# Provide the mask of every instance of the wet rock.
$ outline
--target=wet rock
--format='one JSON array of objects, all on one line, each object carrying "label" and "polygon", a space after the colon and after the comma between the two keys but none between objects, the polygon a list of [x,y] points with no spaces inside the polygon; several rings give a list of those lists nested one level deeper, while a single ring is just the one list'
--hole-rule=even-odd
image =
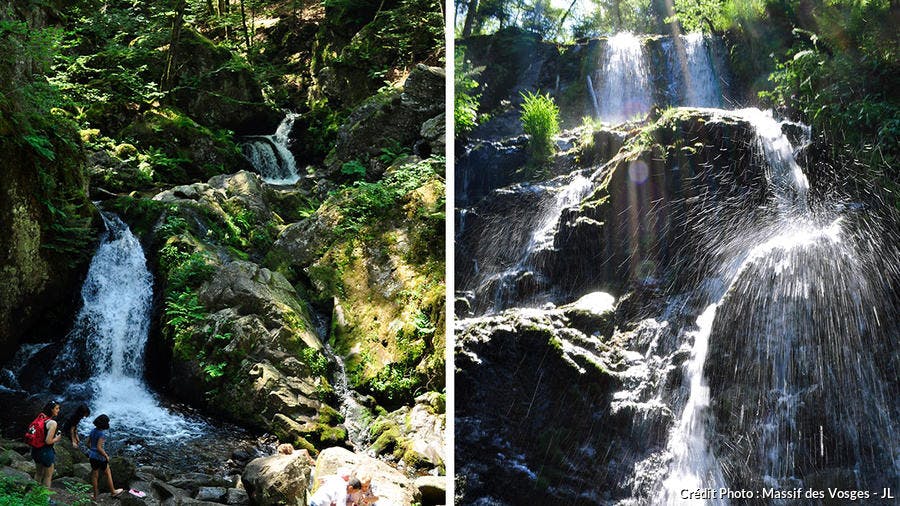
[{"label": "wet rock", "polygon": [[253,460],[246,467],[242,475],[242,480],[248,495],[253,503],[261,506],[288,505],[306,505],[306,491],[309,483],[311,466],[299,452],[289,455],[278,454]]},{"label": "wet rock", "polygon": [[583,296],[573,303],[562,306],[559,308],[569,320],[571,325],[587,334],[598,332],[607,335],[612,333],[612,325],[615,308],[615,298],[610,294],[603,292],[593,292]]},{"label": "wet rock", "polygon": [[109,461],[109,467],[112,473],[114,483],[119,484],[127,484],[135,478],[136,469],[133,462],[122,457],[112,456]]},{"label": "wet rock", "polygon": [[241,506],[250,505],[249,497],[246,491],[242,489],[234,488],[228,488],[226,496],[225,504],[232,505]]},{"label": "wet rock", "polygon": [[[512,504],[575,501],[581,492],[604,490],[605,498],[626,497],[628,493],[619,483],[629,475],[628,466],[597,460],[595,455],[633,455],[639,445],[629,434],[631,421],[612,412],[613,393],[623,388],[617,372],[621,351],[607,336],[591,336],[569,326],[563,310],[512,309],[491,317],[464,320],[458,325],[456,347],[456,460],[459,464],[458,473],[468,477],[460,492],[470,498],[492,496]],[[513,480],[523,486],[500,490],[493,484]],[[578,502],[593,505],[597,501]],[[497,377],[508,379],[497,383]]]},{"label": "wet rock", "polygon": [[155,497],[158,497],[161,502],[164,501],[172,500],[177,503],[179,501],[184,497],[189,495],[188,491],[180,489],[162,481],[158,480],[151,481],[151,491]]},{"label": "wet rock", "polygon": [[421,500],[421,494],[412,481],[399,471],[379,460],[363,455],[354,453],[344,448],[334,447],[322,450],[317,459],[314,475],[318,478],[336,474],[339,468],[345,467],[354,470],[357,475],[367,474],[372,477],[371,484],[381,503],[399,506],[410,506]]},{"label": "wet rock", "polygon": [[422,494],[422,505],[442,505],[446,503],[445,498],[447,483],[447,477],[435,476],[420,476],[415,479],[415,485]]},{"label": "wet rock", "polygon": [[[470,204],[494,190],[511,184],[522,179],[518,174],[527,160],[527,137],[521,136],[497,141],[480,141],[459,151],[456,164],[457,181],[458,179],[456,201],[458,206],[465,206]],[[484,169],[490,166],[490,170]]]},{"label": "wet rock", "polygon": [[420,64],[414,68],[406,80],[403,90],[373,97],[354,109],[339,130],[334,148],[326,159],[327,169],[322,175],[330,180],[339,180],[343,177],[340,172],[342,163],[351,160],[371,160],[369,177],[379,178],[386,168],[375,159],[380,153],[380,148],[395,144],[410,150],[421,137],[422,124],[443,112],[444,94],[444,72],[442,68],[430,67]]},{"label": "wet rock", "polygon": [[197,492],[195,499],[202,501],[207,501],[220,503],[224,502],[227,496],[228,489],[224,487],[200,487]]}]

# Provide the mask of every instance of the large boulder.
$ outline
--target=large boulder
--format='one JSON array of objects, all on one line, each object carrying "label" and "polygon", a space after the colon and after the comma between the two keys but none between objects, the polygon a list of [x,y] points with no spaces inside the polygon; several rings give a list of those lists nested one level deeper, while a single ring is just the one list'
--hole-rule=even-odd
[{"label": "large boulder", "polygon": [[374,492],[379,498],[379,503],[401,506],[411,506],[419,502],[421,498],[421,493],[412,480],[399,471],[383,462],[368,456],[354,453],[344,448],[334,447],[322,450],[316,461],[315,472],[317,479],[336,474],[340,468],[349,468],[357,475],[366,475],[371,477],[371,484]]},{"label": "large boulder", "polygon": [[175,64],[175,78],[172,97],[173,102],[199,123],[212,128],[226,128],[241,134],[268,134],[274,132],[281,115],[273,108],[266,104],[260,86],[256,81],[250,68],[234,65],[232,51],[217,45],[193,29],[184,29],[178,46]]},{"label": "large boulder", "polygon": [[[589,300],[563,309],[511,309],[494,316],[461,321],[457,329],[456,352],[456,450],[457,474],[466,477],[457,484],[457,492],[468,505],[485,496],[508,504],[551,503],[605,504],[628,496],[630,489],[622,484],[630,477],[630,463],[647,447],[650,433],[636,423],[633,411],[614,409],[614,394],[623,388],[625,367],[621,345],[605,324],[576,329],[566,314],[588,305]],[[614,310],[609,306],[591,305],[590,313],[610,318]],[[498,483],[519,482],[518,487],[497,487]],[[659,444],[659,436],[665,432],[656,425],[654,440]],[[614,459],[599,459],[600,455],[615,455]]]},{"label": "large boulder", "polygon": [[[0,84],[0,92],[4,97],[4,104],[16,104],[0,115],[0,148],[4,154],[0,165],[0,230],[4,231],[0,236],[0,362],[7,362],[23,339],[48,340],[64,335],[78,307],[81,281],[86,271],[95,242],[99,220],[95,209],[88,198],[85,162],[80,139],[72,124],[42,109],[46,104],[37,104],[18,96],[25,83],[17,81],[10,75],[26,69],[3,69],[4,79]],[[30,121],[16,115],[30,115],[41,120],[41,126],[34,125],[30,141],[23,138],[23,130],[12,121]],[[0,41],[0,53],[17,54],[15,37],[9,36]],[[0,20],[14,12],[26,14],[33,8],[23,6],[21,10],[1,9]],[[29,58],[14,59],[26,66]]]},{"label": "large boulder", "polygon": [[253,504],[261,506],[306,506],[306,492],[310,481],[311,465],[299,451],[289,455],[278,454],[253,460],[245,467],[241,479]]},{"label": "large boulder", "polygon": [[301,304],[294,288],[280,273],[270,271],[251,262],[233,261],[223,266],[199,292],[199,299],[211,312],[230,308],[240,315],[258,315],[267,329],[282,333],[282,338],[276,344],[276,348],[286,352],[299,352],[304,346],[319,350],[323,347],[315,332],[308,310]]},{"label": "large boulder", "polygon": [[429,137],[431,142],[439,141],[422,154],[441,154],[442,139],[430,132],[433,128],[423,129],[423,125],[441,114],[444,108],[445,74],[442,68],[426,66],[419,64],[410,74],[401,90],[391,90],[372,97],[353,110],[338,132],[336,144],[326,159],[327,168],[322,176],[334,181],[346,177],[341,174],[341,165],[352,160],[358,160],[368,165],[367,178],[378,179],[388,166],[378,159],[382,149],[405,149],[412,152],[418,141],[423,140],[422,131]]},{"label": "large boulder", "polygon": [[372,425],[370,430],[373,438],[371,449],[380,454],[384,454],[413,470],[421,471],[442,470],[444,463],[444,434],[445,424],[444,397],[436,392],[429,392],[416,398],[416,404],[412,407],[405,406],[393,412],[380,416]]}]

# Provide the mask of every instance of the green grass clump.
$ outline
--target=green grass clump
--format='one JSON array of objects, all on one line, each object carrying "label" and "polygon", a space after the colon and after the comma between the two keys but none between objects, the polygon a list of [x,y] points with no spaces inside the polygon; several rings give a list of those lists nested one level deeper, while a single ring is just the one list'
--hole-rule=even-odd
[{"label": "green grass clump", "polygon": [[549,94],[541,95],[540,93],[522,92],[523,100],[521,118],[523,129],[530,137],[529,144],[529,166],[528,175],[533,176],[536,171],[547,164],[556,149],[554,138],[559,132],[559,109]]}]

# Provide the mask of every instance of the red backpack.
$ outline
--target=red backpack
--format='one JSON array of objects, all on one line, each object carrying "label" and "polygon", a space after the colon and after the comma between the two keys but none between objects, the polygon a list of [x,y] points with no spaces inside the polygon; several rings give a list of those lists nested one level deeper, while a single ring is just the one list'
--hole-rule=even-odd
[{"label": "red backpack", "polygon": [[40,448],[46,445],[46,423],[50,418],[43,413],[40,413],[34,421],[29,426],[25,435],[25,442],[30,446],[34,448]]}]

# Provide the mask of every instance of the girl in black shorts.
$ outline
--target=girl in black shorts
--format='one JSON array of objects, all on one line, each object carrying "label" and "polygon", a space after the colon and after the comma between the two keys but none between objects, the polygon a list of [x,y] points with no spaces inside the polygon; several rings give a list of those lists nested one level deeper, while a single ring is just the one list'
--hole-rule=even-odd
[{"label": "girl in black shorts", "polygon": [[106,438],[106,432],[109,428],[109,416],[102,414],[93,421],[95,427],[89,435],[88,444],[89,449],[88,454],[92,470],[91,477],[93,488],[93,497],[96,502],[99,493],[98,480],[100,471],[105,472],[110,491],[114,497],[122,493],[124,489],[116,489],[114,486],[111,471],[108,466],[109,460],[109,456],[104,449],[104,445]]}]

